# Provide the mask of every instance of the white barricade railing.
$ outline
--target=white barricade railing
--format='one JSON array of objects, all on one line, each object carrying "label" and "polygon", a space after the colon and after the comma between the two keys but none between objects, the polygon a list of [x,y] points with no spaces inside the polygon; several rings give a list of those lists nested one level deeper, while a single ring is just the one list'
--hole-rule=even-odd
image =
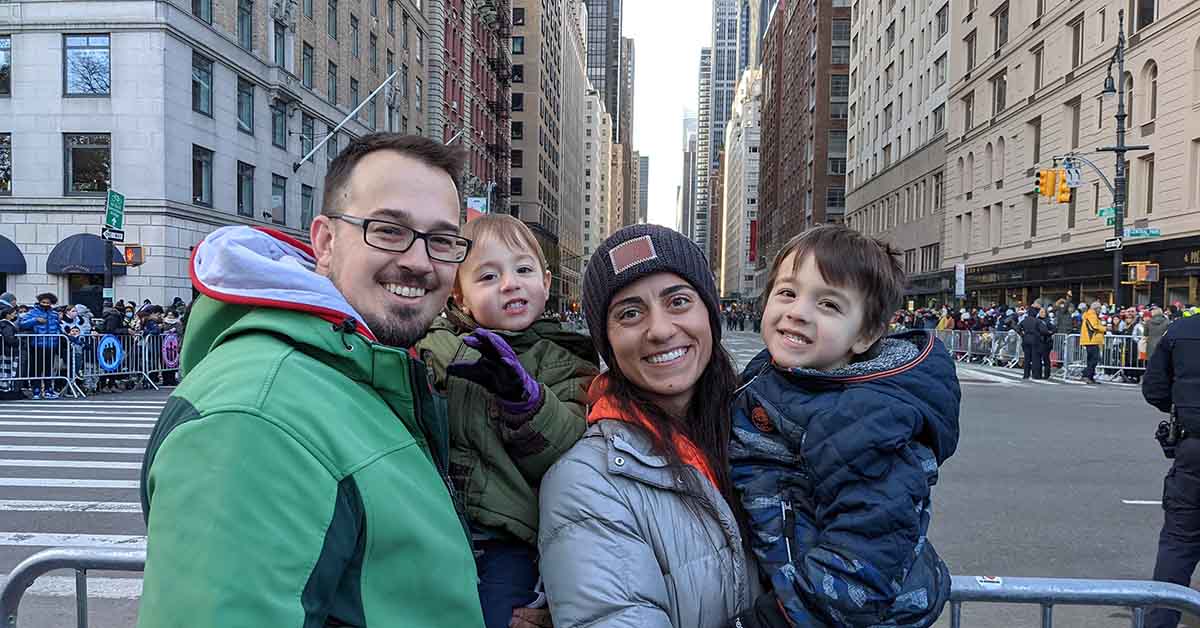
[{"label": "white barricade railing", "polygon": [[[1105,334],[1103,342],[1099,347],[1099,360],[1096,366],[1097,373],[1113,379],[1126,379],[1139,378],[1145,373],[1146,363],[1143,339],[1127,335],[1117,335]],[[1081,379],[1087,366],[1087,348],[1080,345],[1080,334],[1068,335],[1064,355],[1064,367],[1062,373],[1064,379]]]},{"label": "white barricade railing", "polygon": [[41,392],[57,392],[68,393],[75,397],[82,396],[71,375],[71,341],[67,336],[59,334],[17,334],[14,343],[7,346],[0,346],[0,392],[11,392],[26,388]]},{"label": "white barricade railing", "polygon": [[18,334],[13,342],[0,346],[0,393],[11,393],[23,389],[64,394],[80,397],[103,388],[111,388],[119,382],[140,383],[157,388],[155,377],[176,370],[179,364],[180,339],[174,333],[165,335],[96,334],[83,336]]}]

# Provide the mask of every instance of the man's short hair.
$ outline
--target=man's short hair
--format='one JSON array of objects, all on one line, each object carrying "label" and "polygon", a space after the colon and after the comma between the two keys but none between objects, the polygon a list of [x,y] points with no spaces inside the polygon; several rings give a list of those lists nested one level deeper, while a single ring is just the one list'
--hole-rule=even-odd
[{"label": "man's short hair", "polygon": [[891,314],[899,307],[907,281],[899,258],[900,252],[885,241],[869,237],[842,225],[822,225],[799,234],[786,244],[776,257],[770,272],[766,294],[769,299],[785,258],[795,252],[791,273],[796,272],[808,257],[812,256],[823,279],[829,284],[838,287],[852,287],[860,291],[864,298],[864,314],[861,334],[870,335],[886,333]]},{"label": "man's short hair", "polygon": [[337,156],[330,164],[324,183],[324,198],[321,212],[325,215],[336,214],[342,210],[340,197],[345,191],[355,167],[364,157],[377,151],[391,150],[412,158],[431,167],[442,170],[449,175],[457,188],[464,165],[464,156],[461,150],[421,136],[382,132],[367,135],[353,140]]},{"label": "man's short hair", "polygon": [[55,294],[47,292],[48,293],[42,293],[36,296],[36,301],[40,304],[44,300],[49,300],[52,305],[57,304],[58,300]]}]

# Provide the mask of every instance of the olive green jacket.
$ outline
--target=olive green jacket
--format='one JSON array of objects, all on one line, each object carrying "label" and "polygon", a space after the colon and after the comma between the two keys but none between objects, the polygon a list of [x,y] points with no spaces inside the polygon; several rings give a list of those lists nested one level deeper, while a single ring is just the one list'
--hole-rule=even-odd
[{"label": "olive green jacket", "polygon": [[587,389],[598,372],[598,359],[589,337],[563,331],[557,322],[542,319],[523,332],[495,331],[512,346],[523,367],[542,385],[543,403],[537,411],[521,417],[504,414],[494,395],[476,383],[447,375],[446,368],[451,362],[476,361],[481,354],[461,342],[461,337],[477,328],[477,324],[457,309],[449,309],[447,318],[437,318],[425,338],[415,345],[420,359],[430,366],[434,387],[447,396],[450,437],[450,475],[464,503],[469,522],[475,530],[510,536],[536,547],[538,522],[538,492],[542,476],[559,457],[571,448],[586,430]]}]

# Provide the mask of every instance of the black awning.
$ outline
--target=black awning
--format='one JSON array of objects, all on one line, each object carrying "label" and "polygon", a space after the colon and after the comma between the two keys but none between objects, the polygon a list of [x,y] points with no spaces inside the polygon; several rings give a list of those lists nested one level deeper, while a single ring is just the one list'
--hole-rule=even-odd
[{"label": "black awning", "polygon": [[10,240],[0,235],[0,273],[13,274],[25,274],[27,271],[26,261],[20,249]]},{"label": "black awning", "polygon": [[[58,243],[50,253],[46,263],[46,273],[59,275],[74,274],[103,274],[105,270],[104,251],[109,250],[114,262],[123,262],[124,258],[120,251],[109,242],[96,235],[87,233],[72,235]],[[126,271],[125,267],[114,265],[113,275],[124,275]]]}]

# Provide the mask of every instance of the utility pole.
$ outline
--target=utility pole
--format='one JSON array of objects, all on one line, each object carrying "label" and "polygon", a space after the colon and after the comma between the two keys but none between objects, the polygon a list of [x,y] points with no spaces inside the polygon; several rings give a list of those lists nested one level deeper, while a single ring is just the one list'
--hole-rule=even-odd
[{"label": "utility pole", "polygon": [[[1126,153],[1135,150],[1149,150],[1148,145],[1130,146],[1125,144],[1126,122],[1127,115],[1125,105],[1126,92],[1125,73],[1125,54],[1126,40],[1124,26],[1124,8],[1119,13],[1119,30],[1116,48],[1108,66],[1108,73],[1102,93],[1104,97],[1117,95],[1116,122],[1116,145],[1111,147],[1100,147],[1098,151],[1115,153],[1116,161],[1116,174],[1114,180],[1113,204],[1114,208],[1114,237],[1119,239],[1124,237],[1124,220],[1127,203],[1127,180]],[[1123,245],[1113,250],[1113,267],[1112,282],[1113,304],[1119,305],[1123,260]],[[1118,75],[1115,88],[1112,74],[1113,64],[1117,65]]]}]

